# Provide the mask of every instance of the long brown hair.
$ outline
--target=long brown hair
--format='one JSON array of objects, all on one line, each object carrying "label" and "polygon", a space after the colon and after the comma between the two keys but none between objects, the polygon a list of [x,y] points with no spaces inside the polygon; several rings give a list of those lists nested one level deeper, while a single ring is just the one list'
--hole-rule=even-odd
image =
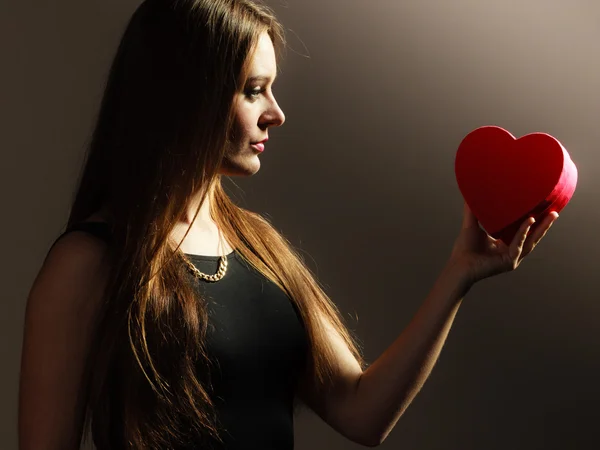
[{"label": "long brown hair", "polygon": [[219,440],[219,426],[210,394],[209,366],[212,362],[204,347],[207,324],[207,309],[177,256],[180,251],[168,237],[196,194],[211,201],[211,214],[229,243],[253,266],[281,288],[298,307],[310,344],[307,369],[319,387],[326,389],[331,381],[333,355],[323,318],[343,337],[360,364],[365,366],[360,351],[334,304],[330,301],[300,257],[266,219],[234,204],[222,187],[219,169],[232,125],[234,96],[244,86],[249,60],[261,34],[267,30],[279,54],[285,44],[283,28],[267,6],[248,0],[146,0],[138,7],[127,26],[110,69],[102,102],[67,225],[75,225],[103,207],[110,211],[112,232],[108,251],[111,267],[93,349],[89,358],[85,399],[94,443],[99,450],[121,448],[176,448],[184,443],[186,436],[196,435]]}]

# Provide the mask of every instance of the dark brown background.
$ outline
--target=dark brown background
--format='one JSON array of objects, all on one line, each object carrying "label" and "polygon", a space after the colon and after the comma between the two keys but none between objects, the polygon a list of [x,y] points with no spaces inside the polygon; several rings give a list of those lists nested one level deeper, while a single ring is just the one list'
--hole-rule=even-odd
[{"label": "dark brown background", "polygon": [[[364,343],[367,360],[372,361],[399,335],[425,297],[448,255],[461,220],[462,203],[453,174],[453,157],[462,137],[476,127],[489,124],[503,126],[518,136],[539,130],[554,135],[567,147],[579,169],[579,184],[574,197],[544,242],[517,271],[479,283],[468,295],[432,377],[382,447],[420,450],[445,449],[600,449],[597,431],[600,365],[597,332],[600,308],[597,273],[600,250],[597,235],[600,213],[597,204],[600,133],[600,3],[589,0],[434,1],[271,0],[288,31],[290,48],[275,90],[288,122],[272,133],[259,175],[238,182],[245,205],[269,215],[278,227],[309,255],[309,261],[346,317],[357,314],[359,322],[350,322]],[[63,0],[51,2],[6,0],[0,6],[0,27],[2,52],[0,125],[2,218],[2,286],[0,400],[0,449],[15,449],[18,373],[23,314],[27,293],[49,246],[66,220],[70,198],[111,59],[124,26],[139,0]],[[306,411],[297,419],[297,449],[358,449]]]}]

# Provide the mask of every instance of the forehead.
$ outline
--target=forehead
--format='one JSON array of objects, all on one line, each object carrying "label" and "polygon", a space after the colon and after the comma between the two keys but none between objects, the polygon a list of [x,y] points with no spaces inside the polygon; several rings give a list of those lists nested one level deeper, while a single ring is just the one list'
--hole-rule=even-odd
[{"label": "forehead", "polygon": [[251,57],[249,69],[250,69],[250,76],[261,76],[275,78],[277,69],[276,58],[273,44],[270,37],[267,32],[263,32],[260,36],[255,51]]}]

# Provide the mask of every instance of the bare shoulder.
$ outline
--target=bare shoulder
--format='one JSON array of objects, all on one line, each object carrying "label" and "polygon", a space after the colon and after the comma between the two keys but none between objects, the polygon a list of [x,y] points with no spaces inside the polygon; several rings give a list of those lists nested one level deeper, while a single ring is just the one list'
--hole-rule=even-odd
[{"label": "bare shoulder", "polygon": [[59,303],[76,301],[83,296],[90,300],[95,291],[102,288],[108,274],[109,264],[107,257],[107,244],[101,239],[89,233],[83,231],[73,230],[58,239],[48,253],[33,283],[28,301],[28,307],[31,303],[44,302]]},{"label": "bare shoulder", "polygon": [[19,394],[19,449],[76,448],[80,440],[85,408],[81,401],[82,390],[85,385],[84,370],[87,361],[109,269],[107,254],[107,244],[101,239],[86,232],[73,230],[60,237],[50,249],[34,281],[27,300],[24,325]]},{"label": "bare shoulder", "polygon": [[107,243],[92,234],[83,231],[73,230],[60,237],[49,251],[32,285],[27,299],[25,319],[26,332],[41,333],[43,329],[48,332],[52,324],[63,327],[74,321],[86,327],[91,326],[96,317],[109,272],[109,264],[107,256]]}]

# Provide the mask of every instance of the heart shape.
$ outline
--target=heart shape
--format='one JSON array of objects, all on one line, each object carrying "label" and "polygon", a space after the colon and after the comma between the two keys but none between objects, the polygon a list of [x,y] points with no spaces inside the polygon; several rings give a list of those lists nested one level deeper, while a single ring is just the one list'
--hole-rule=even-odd
[{"label": "heart shape", "polygon": [[567,151],[558,140],[546,133],[532,133],[517,139],[509,132],[497,126],[483,126],[469,133],[462,141],[457,151],[455,162],[455,174],[459,188],[467,204],[481,225],[489,235],[504,242],[509,245],[522,223],[531,215],[536,221],[530,232],[537,226],[546,215],[553,211],[560,212],[568,203],[572,197],[577,184],[578,172]]}]

